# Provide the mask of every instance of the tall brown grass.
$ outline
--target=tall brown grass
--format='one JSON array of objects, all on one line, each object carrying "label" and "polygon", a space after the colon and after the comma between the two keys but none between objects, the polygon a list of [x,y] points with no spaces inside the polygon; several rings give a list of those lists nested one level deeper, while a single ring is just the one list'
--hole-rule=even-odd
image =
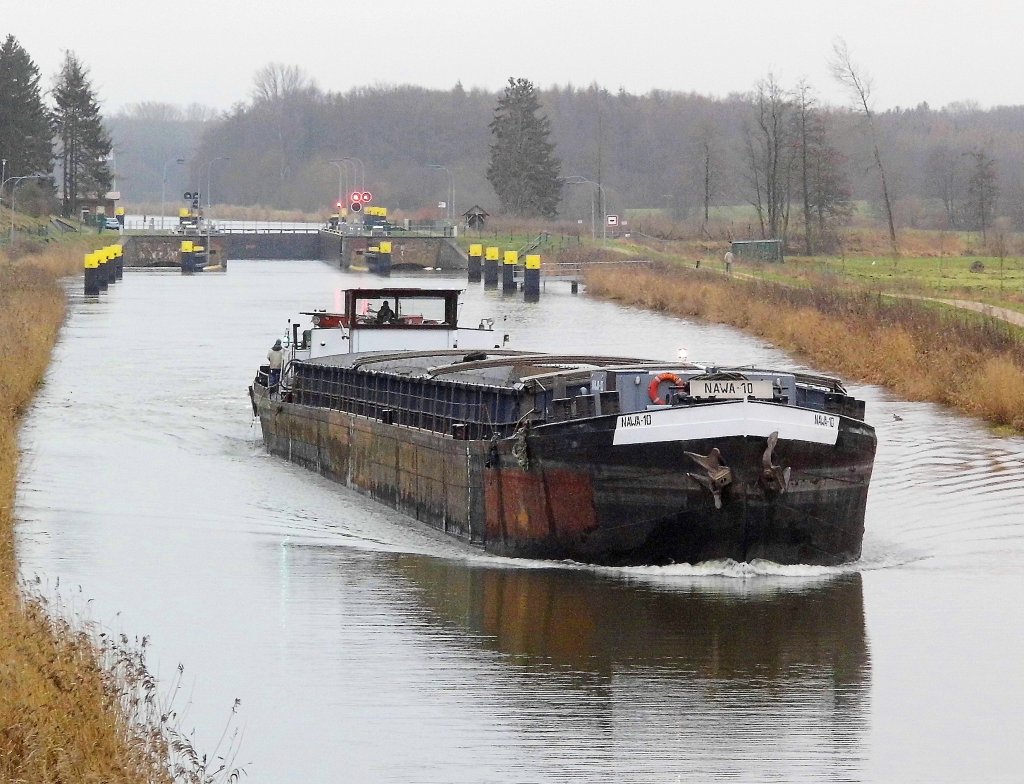
[{"label": "tall brown grass", "polygon": [[863,381],[887,386],[908,399],[938,402],[1017,433],[1024,432],[1024,338],[1020,329],[993,318],[946,308],[932,303],[890,298],[862,291],[842,290],[819,286],[791,287],[769,282],[727,277],[717,273],[664,265],[654,269],[592,269],[587,276],[588,291],[593,295],[672,314],[731,324],[759,336],[808,360],[812,364]]},{"label": "tall brown grass", "polygon": [[83,618],[57,606],[37,590],[18,585],[14,543],[14,499],[18,459],[17,426],[44,376],[65,312],[66,295],[60,280],[80,269],[83,253],[101,242],[94,236],[59,246],[25,246],[17,256],[0,256],[0,355],[5,359],[0,379],[0,782],[104,782],[213,782],[238,778],[230,754],[213,763],[198,755],[175,725],[175,713],[159,699],[156,683],[146,669],[143,644],[110,637]]}]

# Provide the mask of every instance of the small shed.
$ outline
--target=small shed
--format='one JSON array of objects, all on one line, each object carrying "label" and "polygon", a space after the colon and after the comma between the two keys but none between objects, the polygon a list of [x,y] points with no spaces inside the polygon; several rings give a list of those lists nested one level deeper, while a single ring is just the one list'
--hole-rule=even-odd
[{"label": "small shed", "polygon": [[471,229],[481,229],[484,227],[486,220],[489,215],[484,209],[476,204],[463,214],[466,226]]},{"label": "small shed", "polygon": [[81,220],[88,222],[93,219],[95,215],[105,215],[114,217],[121,195],[119,191],[110,191],[101,196],[94,193],[78,197],[78,203]]},{"label": "small shed", "polygon": [[736,241],[731,242],[731,250],[735,259],[740,260],[775,262],[784,262],[781,240],[766,240]]}]

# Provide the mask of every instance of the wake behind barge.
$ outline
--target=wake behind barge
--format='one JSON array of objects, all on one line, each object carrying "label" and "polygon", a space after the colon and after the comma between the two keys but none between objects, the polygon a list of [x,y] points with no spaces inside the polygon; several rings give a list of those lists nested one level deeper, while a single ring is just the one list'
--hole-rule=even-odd
[{"label": "wake behind barge", "polygon": [[[291,358],[277,389],[263,366],[249,391],[269,450],[362,492],[434,527],[498,555],[571,560],[602,564],[657,564],[725,559],[833,565],[860,557],[866,500],[876,445],[874,429],[864,422],[864,403],[849,396],[837,380],[821,376],[749,367],[731,368],[620,357],[558,355],[510,350],[486,322],[475,330],[457,327],[457,290],[365,289],[347,291],[345,313],[312,312],[313,326],[301,334],[295,324],[289,337]],[[387,321],[376,318],[386,300]]]}]

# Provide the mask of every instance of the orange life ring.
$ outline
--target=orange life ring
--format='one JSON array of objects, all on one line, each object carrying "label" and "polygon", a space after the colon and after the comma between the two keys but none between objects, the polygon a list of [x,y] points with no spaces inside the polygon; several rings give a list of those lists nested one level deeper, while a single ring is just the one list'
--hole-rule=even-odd
[{"label": "orange life ring", "polygon": [[673,386],[681,387],[686,390],[688,383],[672,372],[662,372],[653,378],[649,385],[648,392],[649,397],[652,402],[657,405],[662,405],[666,402],[660,395],[660,384],[665,381],[671,381]]}]

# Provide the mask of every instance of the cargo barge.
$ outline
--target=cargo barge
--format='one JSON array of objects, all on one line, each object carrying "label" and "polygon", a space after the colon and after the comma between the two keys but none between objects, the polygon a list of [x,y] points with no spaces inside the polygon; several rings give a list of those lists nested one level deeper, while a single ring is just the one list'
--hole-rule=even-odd
[{"label": "cargo barge", "polygon": [[470,329],[458,326],[458,290],[381,288],[347,290],[344,313],[310,312],[311,326],[291,325],[285,340],[288,356],[280,380],[262,365],[248,391],[269,452],[303,465],[447,533],[498,555],[617,565],[695,562],[717,559],[834,565],[860,558],[867,495],[876,446],[874,429],[864,421],[864,402],[849,395],[838,380],[814,374],[750,367],[725,367],[627,357],[565,355],[513,350],[487,320]]}]

